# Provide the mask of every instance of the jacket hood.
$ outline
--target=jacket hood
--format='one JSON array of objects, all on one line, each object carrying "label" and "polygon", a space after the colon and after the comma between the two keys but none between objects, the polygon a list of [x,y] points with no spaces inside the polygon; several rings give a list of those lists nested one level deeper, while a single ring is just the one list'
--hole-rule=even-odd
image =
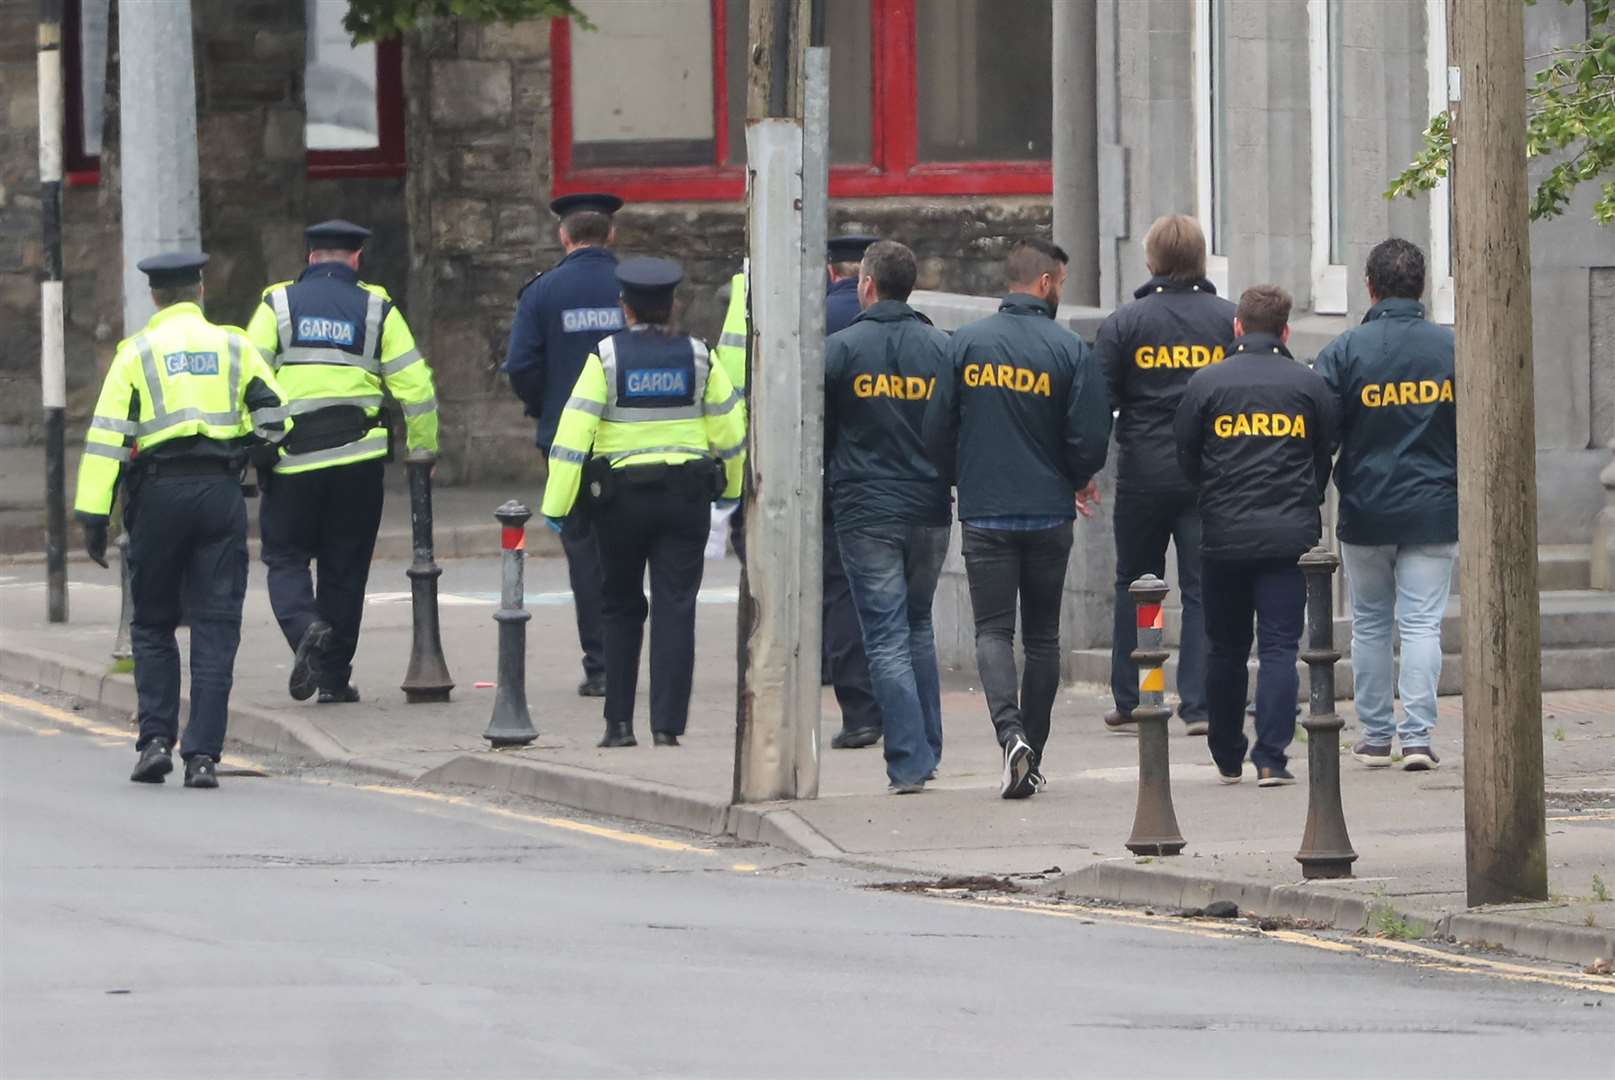
[{"label": "jacket hood", "polygon": [[1003,298],[998,311],[1018,315],[1039,315],[1052,320],[1055,316],[1055,309],[1045,301],[1033,295],[1022,293],[1010,293]]},{"label": "jacket hood", "polygon": [[1384,318],[1424,319],[1427,311],[1421,301],[1408,298],[1387,298],[1373,305],[1364,316],[1362,322],[1366,323]]},{"label": "jacket hood", "polygon": [[1133,292],[1134,299],[1141,299],[1152,294],[1166,292],[1199,292],[1217,295],[1216,287],[1212,282],[1204,278],[1194,281],[1182,281],[1162,276],[1154,276]]}]

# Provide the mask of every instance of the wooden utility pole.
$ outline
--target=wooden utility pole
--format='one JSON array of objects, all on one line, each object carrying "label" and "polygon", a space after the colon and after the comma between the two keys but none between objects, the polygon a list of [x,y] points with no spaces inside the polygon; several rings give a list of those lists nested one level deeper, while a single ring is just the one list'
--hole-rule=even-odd
[{"label": "wooden utility pole", "polygon": [[1458,424],[1467,894],[1470,905],[1548,898],[1541,715],[1540,601],[1537,580],[1537,509],[1531,294],[1525,140],[1526,103],[1523,6],[1519,0],[1448,0],[1453,64],[1448,93],[1455,113],[1454,224],[1457,309],[1457,420]]}]

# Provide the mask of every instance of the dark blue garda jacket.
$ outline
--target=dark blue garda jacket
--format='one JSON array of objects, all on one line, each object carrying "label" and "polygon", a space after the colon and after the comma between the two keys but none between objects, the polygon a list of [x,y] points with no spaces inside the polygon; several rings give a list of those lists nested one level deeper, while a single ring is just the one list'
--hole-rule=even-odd
[{"label": "dark blue garda jacket", "polygon": [[1191,490],[1177,463],[1173,432],[1174,416],[1188,381],[1195,372],[1224,359],[1232,346],[1235,304],[1217,295],[1210,281],[1183,282],[1157,276],[1134,292],[1135,300],[1118,308],[1101,325],[1093,346],[1105,376],[1116,418],[1115,431],[1118,457],[1116,479],[1117,490],[1154,493],[1184,492]]},{"label": "dark blue garda jacket", "polygon": [[602,338],[625,328],[619,301],[621,289],[615,275],[617,259],[609,249],[593,246],[578,249],[565,256],[554,268],[530,280],[519,295],[506,358],[502,368],[525,407],[526,414],[536,419],[536,445],[548,451],[562,412],[586,360]]},{"label": "dark blue garda jacket", "polygon": [[855,276],[831,282],[827,285],[826,300],[826,335],[833,334],[846,328],[859,316],[860,310],[857,290],[858,280]]},{"label": "dark blue garda jacket", "polygon": [[947,370],[947,336],[923,322],[906,303],[883,299],[860,313],[850,326],[827,339],[825,361],[826,465],[834,526],[838,531],[882,524],[947,525],[951,519],[948,481],[924,443],[924,433],[935,428],[926,413],[934,407],[938,377]]},{"label": "dark blue garda jacket", "polygon": [[1336,423],[1335,401],[1321,377],[1295,360],[1278,336],[1254,333],[1236,340],[1229,358],[1192,375],[1174,419],[1177,451],[1183,474],[1197,486],[1202,523],[1202,557],[1215,560],[1294,560],[1318,543],[1321,531],[1320,507],[1328,484]]},{"label": "dark blue garda jacket", "polygon": [[1111,427],[1111,412],[1101,371],[1090,349],[1077,335],[1053,321],[1051,307],[1034,296],[1013,293],[1004,298],[997,313],[963,327],[951,337],[951,383],[945,391],[957,415],[957,486],[961,521],[1004,516],[1075,517],[1074,497],[1105,464]]},{"label": "dark blue garda jacket", "polygon": [[1314,366],[1336,397],[1341,419],[1339,454],[1334,476],[1340,494],[1339,539],[1352,544],[1379,545],[1452,543],[1458,540],[1454,330],[1426,321],[1424,307],[1417,299],[1391,298],[1373,305],[1360,325],[1339,336],[1320,353]]}]

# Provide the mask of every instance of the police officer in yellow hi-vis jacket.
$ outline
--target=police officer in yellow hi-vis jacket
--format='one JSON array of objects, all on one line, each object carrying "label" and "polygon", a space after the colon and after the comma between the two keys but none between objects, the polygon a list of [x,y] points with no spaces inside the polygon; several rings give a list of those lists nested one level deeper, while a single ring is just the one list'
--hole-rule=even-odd
[{"label": "police officer in yellow hi-vis jacket", "polygon": [[657,746],[676,746],[685,729],[694,663],[694,622],[711,501],[734,502],[741,495],[746,432],[740,394],[721,365],[712,362],[703,342],[670,332],[674,289],[682,278],[680,265],[667,259],[639,258],[622,262],[617,271],[627,329],[605,338],[588,358],[563,413],[549,454],[549,472],[542,508],[548,524],[559,532],[562,519],[573,512],[582,487],[598,540],[604,575],[603,607],[606,663],[605,747],[636,746],[632,721],[647,604],[642,585],[648,563],[651,589],[651,726]]},{"label": "police officer in yellow hi-vis jacket", "polygon": [[215,765],[222,751],[247,578],[247,519],[240,479],[252,452],[281,440],[291,425],[284,397],[266,361],[238,328],[208,323],[201,310],[201,270],[208,257],[200,252],[163,254],[140,261],[158,310],[142,330],[119,344],[96,404],[80,466],[75,506],[90,556],[104,567],[110,512],[120,480],[126,482],[124,520],[128,535],[132,602],[131,636],[138,701],[138,760],[131,781],[160,784],[173,767],[170,753],[179,736],[180,659],[175,634],[183,603],[191,625],[191,709],[181,745],[186,787],[217,788]]},{"label": "police officer in yellow hi-vis jacket", "polygon": [[[248,327],[248,336],[272,360],[297,424],[272,472],[265,473],[260,523],[271,605],[294,656],[288,689],[294,700],[306,700],[318,690],[320,703],[358,702],[360,694],[350,681],[364,605],[365,588],[382,511],[388,432],[380,416],[384,386],[403,408],[409,449],[437,451],[438,415],[432,374],[405,321],[384,288],[358,279],[360,252],[370,230],[338,219],[307,228],[308,265],[296,281],[270,285]],[[310,574],[311,560],[317,567],[317,588]]]}]

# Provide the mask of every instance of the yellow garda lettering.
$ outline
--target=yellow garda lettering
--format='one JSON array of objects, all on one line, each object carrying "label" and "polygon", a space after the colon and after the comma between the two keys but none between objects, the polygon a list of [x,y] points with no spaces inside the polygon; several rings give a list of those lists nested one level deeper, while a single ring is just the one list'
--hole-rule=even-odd
[{"label": "yellow garda lettering", "polygon": [[929,400],[933,393],[935,380],[912,376],[858,374],[853,380],[854,395],[861,398],[891,398],[903,400]]},{"label": "yellow garda lettering", "polygon": [[1257,412],[1236,414],[1221,414],[1215,417],[1213,423],[1214,434],[1220,438],[1251,437],[1306,438],[1307,432],[1304,415],[1277,413]]},{"label": "yellow garda lettering", "polygon": [[972,364],[964,366],[963,376],[966,387],[995,387],[1022,393],[1048,397],[1052,396],[1051,380],[1048,372],[1039,372],[1009,364]]},{"label": "yellow garda lettering", "polygon": [[1431,380],[1409,381],[1365,385],[1361,392],[1361,400],[1364,406],[1371,408],[1399,405],[1449,403],[1454,401],[1453,385],[1451,378],[1438,382]]},{"label": "yellow garda lettering", "polygon": [[1144,345],[1135,351],[1135,364],[1142,369],[1165,368],[1201,368],[1222,362],[1226,356],[1222,346],[1186,345],[1169,346],[1165,345],[1156,346]]}]

